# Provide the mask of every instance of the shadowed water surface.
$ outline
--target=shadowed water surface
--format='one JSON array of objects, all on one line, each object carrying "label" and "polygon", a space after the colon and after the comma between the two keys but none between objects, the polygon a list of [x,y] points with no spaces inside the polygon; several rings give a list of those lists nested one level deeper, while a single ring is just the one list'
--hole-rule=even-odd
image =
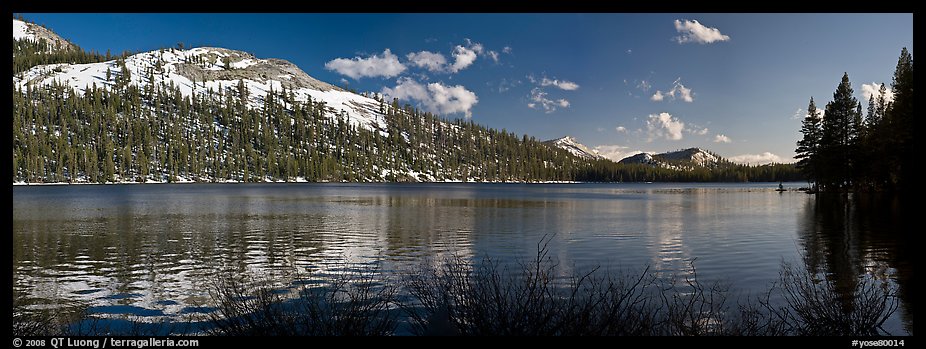
[{"label": "shadowed water surface", "polygon": [[[554,234],[548,249],[564,274],[599,266],[615,269],[647,267],[665,275],[687,275],[693,260],[700,280],[727,280],[738,293],[761,292],[777,279],[782,260],[799,263],[850,290],[860,275],[867,273],[899,285],[901,308],[885,327],[893,334],[913,333],[913,265],[909,250],[912,245],[898,201],[879,197],[817,197],[795,191],[775,192],[776,184],[455,184],[207,184],[13,187],[13,289],[33,307],[84,306],[97,315],[117,317],[124,315],[158,319],[211,311],[207,290],[217,272],[227,270],[267,277],[283,293],[297,285],[313,284],[348,265],[375,265],[388,273],[453,254],[478,259],[488,255],[501,262],[516,262],[534,255],[542,236]],[[295,278],[294,273],[312,273],[313,279]]]}]

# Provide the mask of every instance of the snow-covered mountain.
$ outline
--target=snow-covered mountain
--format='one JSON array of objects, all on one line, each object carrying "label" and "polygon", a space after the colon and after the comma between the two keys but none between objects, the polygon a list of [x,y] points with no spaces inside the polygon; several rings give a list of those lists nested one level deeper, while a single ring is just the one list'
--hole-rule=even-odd
[{"label": "snow-covered mountain", "polygon": [[709,151],[698,148],[690,148],[676,151],[657,154],[639,153],[623,159],[618,163],[631,164],[642,164],[665,168],[683,170],[697,167],[702,168],[713,169],[731,165],[729,161]]},{"label": "snow-covered mountain", "polygon": [[48,51],[61,50],[67,50],[76,48],[76,46],[61,37],[55,33],[39,25],[22,21],[17,19],[12,19],[13,29],[13,39],[20,40],[26,39],[37,42],[44,39],[48,45]]},{"label": "snow-covered mountain", "polygon": [[570,136],[565,136],[557,139],[545,141],[542,143],[555,147],[563,149],[576,156],[586,159],[605,159],[603,156],[599,155],[597,151],[591,149],[580,143],[574,138]]},{"label": "snow-covered mountain", "polygon": [[[325,102],[331,118],[343,114],[351,124],[375,131],[385,131],[384,115],[381,111],[380,103],[372,98],[353,93],[313,78],[292,63],[281,59],[262,59],[245,52],[216,47],[200,47],[183,50],[170,48],[135,54],[120,60],[83,64],[54,64],[37,66],[13,77],[14,86],[22,87],[48,85],[56,82],[83,91],[90,87],[115,86],[120,80],[123,71],[127,72],[129,84],[135,84],[141,89],[161,86],[177,86],[185,97],[238,90],[239,83],[243,83],[249,94],[249,106],[256,108],[261,106],[263,100],[269,91],[291,91],[296,100],[305,101],[310,98],[316,102]],[[16,23],[14,19],[14,38],[17,34]]]}]

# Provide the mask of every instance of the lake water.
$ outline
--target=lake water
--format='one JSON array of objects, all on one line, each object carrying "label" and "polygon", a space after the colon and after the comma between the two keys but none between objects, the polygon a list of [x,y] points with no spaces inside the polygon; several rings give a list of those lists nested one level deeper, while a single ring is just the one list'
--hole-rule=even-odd
[{"label": "lake water", "polygon": [[[646,266],[665,275],[686,275],[693,261],[700,281],[728,281],[737,293],[764,292],[778,277],[782,261],[808,266],[835,279],[850,282],[866,272],[884,276],[899,288],[901,307],[884,328],[895,334],[913,334],[913,277],[912,238],[896,200],[820,198],[795,191],[776,193],[777,184],[480,184],[450,183],[446,184],[227,184],[34,186],[13,188],[13,288],[20,298],[35,306],[82,305],[103,316],[128,314],[146,317],[167,317],[193,312],[208,303],[207,287],[218,271],[230,270],[257,275],[277,275],[280,284],[296,282],[288,277],[292,271],[321,271],[346,263],[376,264],[387,272],[451,254],[475,259],[489,256],[501,262],[514,262],[533,257],[543,236],[551,236],[550,253],[566,273],[597,267],[641,270]],[[785,186],[795,188],[804,183],[792,183]]]}]

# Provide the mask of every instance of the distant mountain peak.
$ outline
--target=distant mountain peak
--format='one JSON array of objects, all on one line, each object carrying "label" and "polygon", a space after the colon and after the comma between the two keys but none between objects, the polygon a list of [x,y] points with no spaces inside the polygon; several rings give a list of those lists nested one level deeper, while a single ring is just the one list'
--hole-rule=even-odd
[{"label": "distant mountain peak", "polygon": [[658,167],[681,170],[697,168],[706,168],[711,169],[723,167],[731,165],[732,163],[710,151],[695,147],[656,154],[639,153],[621,160],[618,162],[628,164],[643,164]]},{"label": "distant mountain peak", "polygon": [[605,159],[597,152],[578,142],[578,140],[571,136],[568,135],[557,139],[545,141],[542,143],[558,148],[563,149],[576,156],[586,159]]}]

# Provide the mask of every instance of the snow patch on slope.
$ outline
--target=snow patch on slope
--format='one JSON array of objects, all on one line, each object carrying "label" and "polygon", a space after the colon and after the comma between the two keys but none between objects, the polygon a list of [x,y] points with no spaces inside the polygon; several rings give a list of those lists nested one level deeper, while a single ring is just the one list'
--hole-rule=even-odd
[{"label": "snow patch on slope", "polygon": [[[208,93],[237,93],[239,82],[243,83],[249,93],[248,105],[253,108],[259,108],[270,91],[279,92],[285,88],[293,93],[296,100],[303,102],[309,99],[327,104],[327,116],[334,117],[343,113],[351,124],[374,131],[382,131],[386,129],[385,115],[380,112],[380,103],[374,99],[346,91],[312,78],[287,61],[275,59],[258,59],[247,53],[219,48],[200,47],[188,50],[165,49],[136,54],[125,58],[125,66],[130,76],[130,83],[143,89],[147,86],[176,86],[185,98]],[[82,64],[57,64],[37,66],[12,78],[14,85],[25,89],[27,85],[44,86],[56,83],[71,87],[81,92],[91,87],[114,87],[122,69],[117,60],[98,63]],[[229,68],[224,67],[223,59],[230,60]],[[108,69],[110,73],[110,79],[106,78]]]},{"label": "snow patch on slope", "polygon": [[35,40],[35,35],[30,33],[29,32],[27,24],[24,22],[13,18],[13,39],[21,40],[24,39]]},{"label": "snow patch on slope", "polygon": [[592,150],[586,146],[580,143],[574,138],[570,136],[566,136],[561,138],[544,142],[544,143],[563,149],[576,156],[587,159],[604,159],[596,150]]}]

